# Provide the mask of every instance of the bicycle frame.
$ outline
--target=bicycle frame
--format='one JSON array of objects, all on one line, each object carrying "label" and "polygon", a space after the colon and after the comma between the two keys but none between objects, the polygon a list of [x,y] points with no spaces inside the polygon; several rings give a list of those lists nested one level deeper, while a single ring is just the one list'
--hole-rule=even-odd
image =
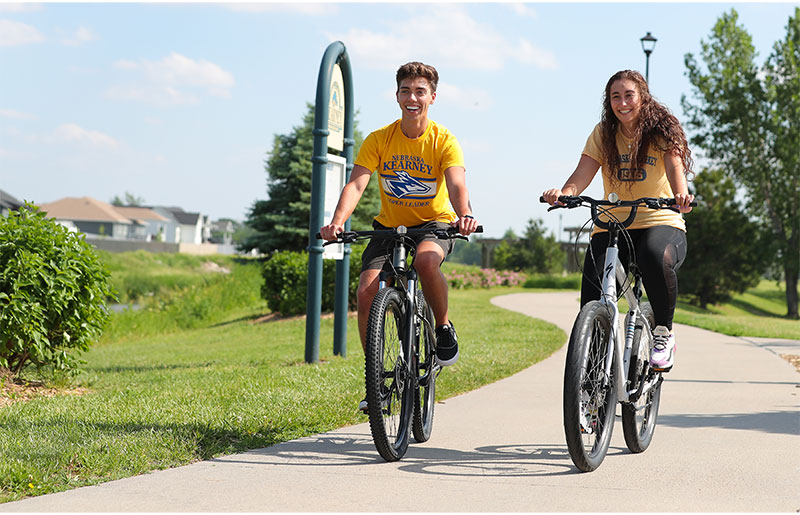
[{"label": "bicycle frame", "polygon": [[[379,278],[379,290],[386,287],[390,276],[394,278],[397,284],[395,286],[404,291],[406,298],[406,311],[404,325],[403,344],[401,348],[401,358],[403,359],[410,377],[414,375],[411,370],[412,360],[408,359],[413,352],[417,352],[415,347],[416,339],[417,316],[416,299],[417,273],[413,266],[407,266],[408,249],[402,241],[398,239],[395,243],[392,259],[393,273],[381,271]],[[406,234],[407,230],[403,225],[397,228],[397,234]],[[405,289],[398,283],[405,278]]]},{"label": "bicycle frame", "polygon": [[617,301],[617,283],[624,284],[627,279],[627,274],[619,259],[619,250],[618,245],[620,229],[615,223],[609,229],[609,243],[605,255],[601,302],[610,311],[612,322],[612,329],[610,333],[606,356],[605,377],[611,377],[612,367],[616,357],[616,365],[613,376],[617,384],[618,402],[634,402],[658,383],[657,378],[646,381],[644,375],[639,385],[626,385],[627,371],[629,367],[636,323],[640,320],[646,330],[641,333],[647,340],[648,349],[652,340],[652,329],[641,316],[640,300],[642,295],[641,276],[634,273],[636,283],[624,293],[629,309],[623,337],[620,333],[619,312]]}]

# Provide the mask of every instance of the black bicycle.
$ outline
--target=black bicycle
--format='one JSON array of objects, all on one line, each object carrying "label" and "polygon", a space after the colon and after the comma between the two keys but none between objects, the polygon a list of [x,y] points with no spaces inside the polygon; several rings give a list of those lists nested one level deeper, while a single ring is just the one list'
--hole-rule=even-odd
[{"label": "black bicycle", "polygon": [[[674,198],[642,198],[630,201],[619,200],[613,192],[607,201],[584,196],[562,196],[557,199],[562,203],[547,209],[591,207],[591,222],[609,232],[609,241],[604,261],[602,283],[595,285],[601,290],[601,299],[585,304],[576,319],[569,340],[565,370],[563,395],[564,427],[568,450],[574,464],[584,472],[594,471],[603,462],[609,446],[614,422],[616,402],[622,403],[622,422],[626,445],[632,453],[640,453],[647,449],[653,437],[659,408],[663,374],[650,366],[650,355],[653,345],[654,314],[649,303],[640,303],[643,294],[641,273],[636,265],[634,252],[629,252],[630,260],[627,273],[620,260],[618,244],[621,237],[628,241],[628,248],[633,248],[626,230],[634,221],[638,208],[674,209]],[[620,334],[618,301],[624,294],[629,308],[624,321],[624,334]],[[628,216],[622,221],[614,215],[613,208],[630,208]]]},{"label": "black bicycle", "polygon": [[[417,442],[425,442],[430,438],[433,425],[436,379],[441,370],[435,359],[436,352],[435,321],[433,313],[418,285],[418,278],[412,259],[417,247],[411,236],[433,234],[440,239],[469,239],[459,234],[458,228],[408,228],[401,226],[393,229],[342,232],[336,240],[323,244],[348,243],[373,238],[386,238],[395,242],[390,269],[381,271],[379,278],[379,290],[372,303],[368,320],[365,365],[366,389],[370,430],[378,452],[387,461],[397,461],[406,453],[411,433]],[[477,232],[483,232],[479,225]]]}]

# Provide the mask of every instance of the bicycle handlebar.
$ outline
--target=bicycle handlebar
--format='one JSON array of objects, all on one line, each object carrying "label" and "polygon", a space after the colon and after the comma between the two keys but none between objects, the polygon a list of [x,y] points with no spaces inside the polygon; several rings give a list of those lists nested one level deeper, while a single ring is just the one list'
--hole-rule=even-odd
[{"label": "bicycle handlebar", "polygon": [[[387,238],[392,238],[399,235],[409,235],[432,234],[436,235],[438,239],[463,239],[468,241],[468,237],[461,235],[457,227],[451,227],[445,228],[404,228],[404,232],[399,231],[398,228],[394,228],[378,230],[358,231],[346,231],[338,234],[336,240],[326,241],[322,246],[338,243],[351,243],[360,238],[378,237]],[[483,233],[483,226],[479,225],[474,233]],[[321,234],[319,232],[314,235],[318,239],[322,239]]]},{"label": "bicycle handlebar", "polygon": [[[666,198],[644,197],[633,200],[618,200],[613,202],[608,200],[600,200],[585,196],[577,196],[566,195],[558,197],[558,201],[564,205],[552,205],[548,210],[563,208],[569,209],[588,204],[591,209],[592,222],[599,227],[605,229],[609,229],[610,221],[603,221],[598,219],[598,207],[629,207],[631,208],[628,218],[621,222],[617,222],[623,227],[627,227],[632,224],[639,207],[647,207],[651,209],[670,209],[675,210],[675,198]],[[693,201],[689,204],[692,208],[697,206],[697,201]],[[543,196],[540,196],[540,203],[547,203]]]}]

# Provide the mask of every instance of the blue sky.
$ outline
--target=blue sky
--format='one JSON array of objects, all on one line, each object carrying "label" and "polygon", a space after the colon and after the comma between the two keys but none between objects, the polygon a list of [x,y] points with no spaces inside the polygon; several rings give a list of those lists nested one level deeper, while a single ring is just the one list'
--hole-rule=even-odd
[{"label": "blue sky", "polygon": [[[638,39],[649,31],[659,40],[650,59],[651,92],[683,120],[680,97],[690,92],[683,62],[685,53],[697,54],[719,16],[735,7],[759,52],[759,64],[770,54],[774,42],[785,37],[785,25],[799,3],[412,3],[241,4],[67,3],[0,4],[0,188],[20,199],[44,204],[66,196],[89,196],[105,201],[129,192],[153,204],[175,205],[212,216],[243,220],[254,200],[267,198],[263,162],[276,133],[287,133],[300,122],[307,102],[314,101],[318,69],[323,52],[332,41],[342,40],[351,59],[359,127],[365,134],[400,117],[394,98],[394,71],[406,61],[419,60],[438,67],[441,85],[430,116],[453,131],[463,145],[473,208],[489,236],[499,237],[510,228],[521,234],[529,218],[542,218],[550,230],[583,223],[585,213],[548,212],[537,200],[544,189],[561,185],[575,167],[588,134],[599,119],[602,91],[608,77],[622,68],[645,69],[645,58]],[[600,194],[599,176],[587,193]]]}]

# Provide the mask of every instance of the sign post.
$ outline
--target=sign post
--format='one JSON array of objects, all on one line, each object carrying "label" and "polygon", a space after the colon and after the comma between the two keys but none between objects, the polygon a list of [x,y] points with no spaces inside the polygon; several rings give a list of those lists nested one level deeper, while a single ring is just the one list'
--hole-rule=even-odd
[{"label": "sign post", "polygon": [[[305,362],[318,363],[322,288],[322,266],[323,252],[322,241],[315,236],[325,222],[326,183],[329,175],[337,175],[336,168],[341,168],[341,160],[333,159],[328,153],[328,147],[340,150],[344,159],[344,176],[342,187],[349,179],[353,164],[353,149],[355,142],[353,138],[353,100],[352,77],[348,55],[343,42],[337,41],[327,47],[320,66],[316,93],[312,175],[311,204],[309,227],[309,250]],[[348,244],[342,251],[342,258],[337,260],[334,323],[334,354],[346,355],[346,330],[348,307],[348,293],[350,249]],[[349,230],[350,220],[345,223],[345,229]],[[334,194],[338,200],[338,191]]]}]

